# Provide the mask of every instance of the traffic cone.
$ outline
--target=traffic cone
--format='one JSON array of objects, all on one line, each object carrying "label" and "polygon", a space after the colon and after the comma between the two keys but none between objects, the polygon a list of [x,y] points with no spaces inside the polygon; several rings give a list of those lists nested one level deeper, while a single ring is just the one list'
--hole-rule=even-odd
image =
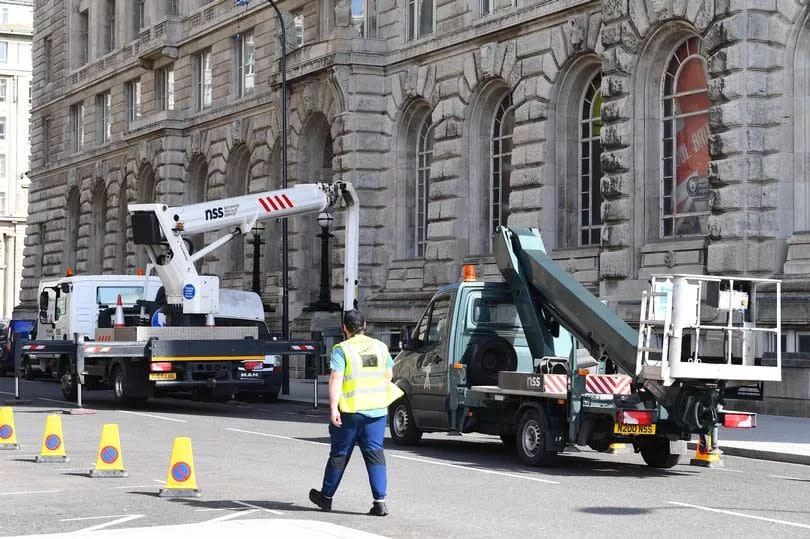
[{"label": "traffic cone", "polygon": [[215,319],[213,314],[209,312],[206,316],[206,327],[215,327]]},{"label": "traffic cone", "polygon": [[168,475],[165,487],[160,490],[159,497],[201,497],[201,492],[197,487],[193,461],[191,439],[187,437],[179,437],[174,440],[172,453]]},{"label": "traffic cone", "polygon": [[720,457],[720,453],[715,451],[710,450],[711,442],[711,436],[701,434],[699,437],[699,441],[696,450],[695,458],[690,460],[690,465],[713,468],[722,468],[724,465]]},{"label": "traffic cone", "polygon": [[66,455],[62,430],[61,416],[54,414],[47,417],[41,452],[34,460],[40,463],[45,462],[49,463],[56,462],[62,463],[70,461]]},{"label": "traffic cone", "polygon": [[114,328],[121,328],[125,327],[124,315],[123,311],[122,298],[120,293],[117,298],[117,303],[115,313]]},{"label": "traffic cone", "polygon": [[96,464],[94,469],[90,470],[89,475],[94,478],[101,477],[108,478],[112,477],[117,478],[121,478],[128,477],[128,473],[124,468],[118,426],[117,424],[104,424],[103,427]]},{"label": "traffic cone", "polygon": [[611,443],[606,453],[610,454],[614,454],[627,453],[628,451],[626,443]]},{"label": "traffic cone", "polygon": [[13,415],[13,409],[10,407],[0,407],[0,450],[9,450],[20,449],[16,439],[16,433]]}]

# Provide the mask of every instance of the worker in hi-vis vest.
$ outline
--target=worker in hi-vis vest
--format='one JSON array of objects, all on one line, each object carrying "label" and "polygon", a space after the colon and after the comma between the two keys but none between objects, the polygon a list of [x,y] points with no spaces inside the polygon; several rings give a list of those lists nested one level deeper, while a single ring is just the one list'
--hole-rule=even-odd
[{"label": "worker in hi-vis vest", "polygon": [[359,444],[366,466],[373,497],[373,504],[369,515],[384,516],[388,514],[385,498],[387,489],[387,476],[383,445],[388,405],[402,395],[401,390],[391,383],[393,362],[386,345],[382,342],[365,335],[365,319],[358,310],[344,312],[343,331],[348,339],[334,346],[331,357],[331,371],[329,383],[331,448],[325,471],[321,490],[311,489],[309,495],[310,500],[324,511],[331,511],[332,498],[337,490],[355,445]]}]

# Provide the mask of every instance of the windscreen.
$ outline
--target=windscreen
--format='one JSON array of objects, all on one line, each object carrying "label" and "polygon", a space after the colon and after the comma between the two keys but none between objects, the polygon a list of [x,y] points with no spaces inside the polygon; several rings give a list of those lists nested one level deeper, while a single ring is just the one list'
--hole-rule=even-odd
[{"label": "windscreen", "polygon": [[111,286],[107,287],[97,287],[97,303],[100,305],[106,305],[113,306],[117,304],[118,295],[120,294],[122,299],[122,303],[126,305],[134,305],[137,300],[143,299],[144,289],[142,286]]},{"label": "windscreen", "polygon": [[478,297],[473,300],[471,315],[471,321],[474,326],[479,327],[491,327],[501,329],[521,329],[521,322],[517,310],[511,298],[503,297],[488,297]]}]

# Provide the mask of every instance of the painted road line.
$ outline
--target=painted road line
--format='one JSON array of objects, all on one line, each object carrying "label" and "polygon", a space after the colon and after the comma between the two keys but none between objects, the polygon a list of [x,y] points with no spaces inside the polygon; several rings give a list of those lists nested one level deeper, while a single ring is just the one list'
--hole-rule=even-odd
[{"label": "painted road line", "polygon": [[205,523],[210,523],[226,521],[259,511],[258,509],[248,509],[240,511],[231,513],[221,516],[205,521]]},{"label": "painted road line", "polygon": [[139,412],[120,410],[116,410],[121,413],[122,413],[135,415],[152,418],[170,421],[184,423],[188,421],[184,420],[162,416],[151,414]]},{"label": "painted road line", "polygon": [[527,475],[506,473],[492,470],[471,467],[425,459],[403,456],[404,455],[388,454],[393,458],[395,458],[424,463],[460,469],[481,473],[533,481],[550,484],[560,484],[560,482],[556,481],[538,478]]},{"label": "painted road line", "polygon": [[38,494],[57,493],[64,492],[61,490],[43,490],[41,491],[31,491],[9,492],[0,492],[0,496],[24,495],[29,494]]},{"label": "painted road line", "polygon": [[215,511],[232,510],[242,510],[245,508],[243,507],[221,507],[219,508],[209,508],[197,509],[194,511],[199,512],[210,512]]},{"label": "painted road line", "polygon": [[79,530],[73,533],[80,533],[89,532],[110,527],[137,519],[141,518],[145,515],[127,515],[112,521],[100,524]]},{"label": "painted road line", "polygon": [[129,516],[131,515],[108,515],[106,516],[102,516],[82,517],[74,518],[60,519],[60,523],[61,522],[84,521],[89,520],[114,519]]},{"label": "painted road line", "polygon": [[134,485],[130,486],[118,486],[113,488],[118,489],[128,489],[133,488],[131,489],[140,488],[154,488],[154,485]]},{"label": "painted road line", "polygon": [[804,478],[790,476],[772,475],[768,475],[768,477],[780,479],[792,480],[797,481],[807,481],[807,479],[802,479]]},{"label": "painted road line", "polygon": [[708,468],[714,470],[727,472],[738,473],[745,473],[741,470],[724,468]]},{"label": "painted road line", "polygon": [[284,514],[283,512],[262,507],[252,504],[245,502],[234,500],[232,502],[243,506],[260,510],[274,514],[279,516]]},{"label": "painted road line", "polygon": [[166,482],[167,481],[157,479],[153,479],[153,481],[161,484],[165,484]]},{"label": "painted road line", "polygon": [[13,392],[8,392],[0,391],[0,394],[15,396],[17,395]]},{"label": "painted road line", "polygon": [[37,400],[47,401],[48,402],[52,402],[69,405],[74,407],[78,405],[75,403],[62,400],[46,398],[44,397],[36,397]]},{"label": "painted road line", "polygon": [[231,428],[226,428],[225,430],[236,432],[280,439],[312,444],[329,446],[329,443],[321,442],[317,442],[309,440],[305,440],[297,438],[286,436],[264,433]]},{"label": "painted road line", "polygon": [[756,520],[780,524],[807,529],[810,529],[810,524],[805,524],[764,517],[715,508],[701,506],[680,502],[668,501],[667,503],[678,506],[684,507],[734,516]]}]

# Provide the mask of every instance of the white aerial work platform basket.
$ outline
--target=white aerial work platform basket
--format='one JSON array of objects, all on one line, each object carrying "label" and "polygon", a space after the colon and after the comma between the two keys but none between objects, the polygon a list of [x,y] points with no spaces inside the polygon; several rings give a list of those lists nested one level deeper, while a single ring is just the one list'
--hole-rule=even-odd
[{"label": "white aerial work platform basket", "polygon": [[[694,380],[743,382],[781,381],[781,281],[772,279],[690,275],[653,275],[650,290],[642,293],[636,373],[647,379],[662,380],[667,387],[677,380]],[[757,297],[775,302],[775,322],[766,327],[757,326]],[[775,362],[762,363],[762,357],[770,342],[775,348]]]}]

